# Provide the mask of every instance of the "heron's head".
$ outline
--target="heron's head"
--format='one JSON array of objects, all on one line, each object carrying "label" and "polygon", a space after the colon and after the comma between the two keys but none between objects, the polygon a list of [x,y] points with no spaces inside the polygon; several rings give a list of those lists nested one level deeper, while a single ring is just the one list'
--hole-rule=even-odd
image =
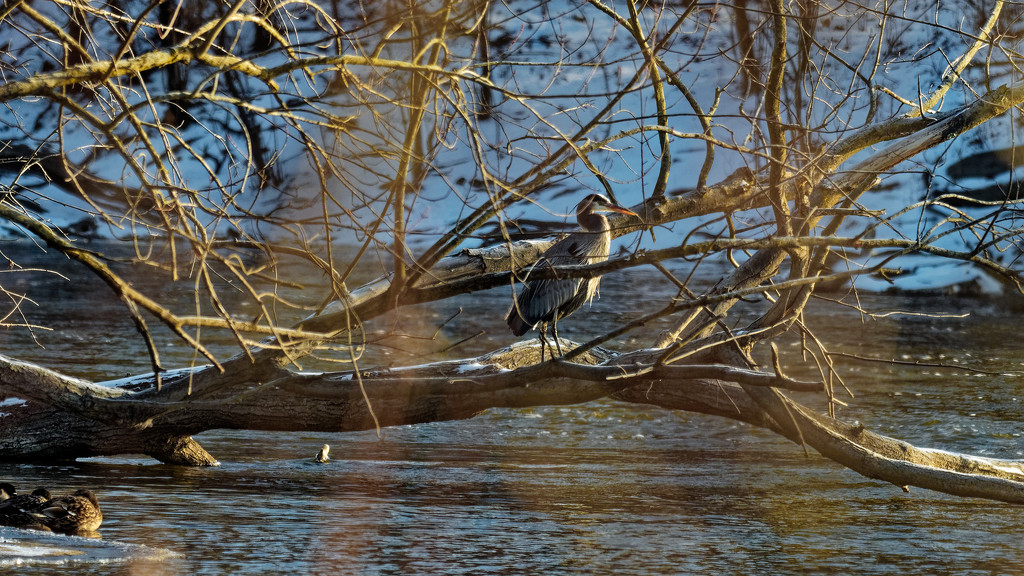
[{"label": "heron's head", "polygon": [[639,216],[630,210],[621,206],[610,200],[604,195],[595,193],[589,195],[581,201],[577,207],[577,215],[591,214],[598,212],[613,212],[635,216]]}]

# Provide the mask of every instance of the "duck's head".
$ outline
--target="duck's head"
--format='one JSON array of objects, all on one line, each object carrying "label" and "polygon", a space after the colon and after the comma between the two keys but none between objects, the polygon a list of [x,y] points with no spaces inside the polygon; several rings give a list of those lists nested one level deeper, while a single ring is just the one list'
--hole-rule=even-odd
[{"label": "duck's head", "polygon": [[73,496],[76,496],[85,498],[91,502],[94,507],[99,508],[98,500],[92,491],[87,489],[79,489],[73,493]]}]

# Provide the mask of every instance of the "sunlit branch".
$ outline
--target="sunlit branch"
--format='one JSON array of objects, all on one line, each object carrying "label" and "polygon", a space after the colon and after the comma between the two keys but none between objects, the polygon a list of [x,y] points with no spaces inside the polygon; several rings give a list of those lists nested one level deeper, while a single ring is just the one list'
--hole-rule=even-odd
[{"label": "sunlit branch", "polygon": [[937,106],[952,86],[957,82],[962,80],[961,74],[971,63],[979,50],[990,43],[990,35],[999,18],[1004,4],[1004,0],[996,0],[987,20],[982,26],[972,45],[952,63],[944,73],[940,84],[928,97],[921,101],[919,105],[907,113],[907,117],[923,116]]}]

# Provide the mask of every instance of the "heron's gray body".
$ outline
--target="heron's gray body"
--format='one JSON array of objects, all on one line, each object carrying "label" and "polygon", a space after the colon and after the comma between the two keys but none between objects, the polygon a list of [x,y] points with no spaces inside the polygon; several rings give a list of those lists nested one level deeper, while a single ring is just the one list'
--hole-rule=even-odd
[{"label": "heron's gray body", "polygon": [[[520,294],[506,319],[514,335],[520,336],[544,322],[552,322],[571,314],[593,299],[598,290],[600,277],[578,278],[546,278],[531,281]],[[535,271],[559,266],[595,264],[607,260],[610,247],[610,238],[607,232],[607,220],[599,215],[604,224],[604,233],[577,232],[559,241],[546,251],[531,270],[531,274]]]},{"label": "heron's gray body", "polygon": [[[530,330],[547,323],[557,324],[558,320],[571,314],[593,299],[597,293],[600,277],[587,278],[573,277],[554,277],[527,281],[526,287],[520,292],[506,318],[507,323],[514,335],[521,336]],[[552,245],[541,257],[527,275],[554,267],[573,265],[588,265],[606,261],[609,257],[611,238],[609,223],[605,216],[595,212],[599,210],[610,210],[629,214],[633,213],[612,203],[602,195],[592,193],[577,206],[577,218],[582,230],[573,233]]]}]

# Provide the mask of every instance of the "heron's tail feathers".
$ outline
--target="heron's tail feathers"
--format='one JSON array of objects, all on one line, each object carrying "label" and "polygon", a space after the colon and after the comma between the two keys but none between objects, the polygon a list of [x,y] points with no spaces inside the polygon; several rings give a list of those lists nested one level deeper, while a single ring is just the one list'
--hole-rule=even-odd
[{"label": "heron's tail feathers", "polygon": [[534,327],[524,319],[523,319],[515,305],[513,305],[506,318],[507,323],[512,332],[516,336],[521,336]]}]

